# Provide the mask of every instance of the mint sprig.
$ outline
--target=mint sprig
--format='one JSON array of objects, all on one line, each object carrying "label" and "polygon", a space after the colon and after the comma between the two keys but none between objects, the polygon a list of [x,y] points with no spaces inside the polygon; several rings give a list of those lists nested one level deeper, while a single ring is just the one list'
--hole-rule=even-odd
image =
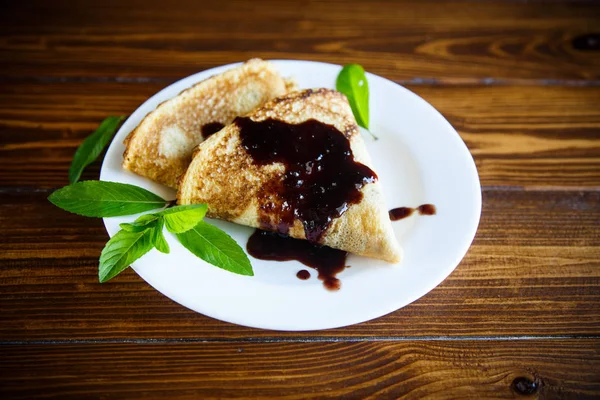
[{"label": "mint sprig", "polygon": [[[344,66],[338,75],[336,82],[336,89],[347,97],[354,116],[358,124],[369,131],[369,87],[365,72],[362,66],[357,64],[350,64]],[[370,131],[369,132],[375,140],[379,139]]]},{"label": "mint sprig", "polygon": [[[145,189],[133,185],[106,181],[91,181],[77,182],[84,168],[96,159],[111,140],[120,123],[126,117],[108,117],[101,124],[98,129],[83,142],[76,152],[69,170],[70,185],[57,190],[48,197],[49,202],[66,211],[88,217],[109,217],[131,215],[152,210],[163,209],[156,212],[139,216],[135,221],[120,224],[121,229],[107,242],[101,253],[99,261],[99,282],[107,282],[154,248],[167,255],[171,250],[163,232],[164,226],[195,255],[216,266],[243,275],[253,275],[252,267],[247,256],[237,243],[223,231],[203,221],[207,211],[207,204],[173,206],[175,200],[169,201]],[[199,237],[197,243],[194,237]]]},{"label": "mint sprig", "polygon": [[167,255],[171,250],[163,232],[165,227],[189,250],[198,257],[216,266],[235,273],[253,276],[252,266],[246,254],[237,243],[223,231],[203,221],[207,211],[207,204],[172,206],[173,201],[168,201],[144,189],[133,185],[102,181],[84,181],[59,189],[48,197],[51,202],[62,209],[77,214],[92,217],[107,217],[128,215],[161,208],[163,210],[139,216],[135,221],[120,224],[121,230],[110,239],[102,251],[99,264],[99,281],[105,282],[117,275],[138,259],[154,248]]},{"label": "mint sprig", "polygon": [[78,148],[71,163],[68,175],[70,184],[76,183],[79,179],[84,169],[90,164],[98,158],[104,149],[111,140],[120,124],[126,118],[123,116],[110,116],[103,120],[103,121],[95,132],[86,138]]}]

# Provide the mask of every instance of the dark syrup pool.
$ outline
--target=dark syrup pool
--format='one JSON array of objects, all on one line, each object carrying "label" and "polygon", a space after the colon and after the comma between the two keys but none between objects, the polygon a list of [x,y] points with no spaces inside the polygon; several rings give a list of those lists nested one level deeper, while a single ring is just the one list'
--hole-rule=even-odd
[{"label": "dark syrup pool", "polygon": [[[250,255],[258,259],[265,260],[283,261],[296,260],[307,266],[315,269],[318,273],[318,279],[322,280],[325,287],[330,290],[339,290],[341,286],[340,280],[336,277],[339,272],[343,271],[346,267],[346,260],[347,252],[324,246],[315,245],[305,240],[294,239],[274,232],[263,231],[256,229],[247,242],[247,250]],[[305,270],[300,270],[297,275],[298,278],[304,280],[310,278],[310,273]]]}]

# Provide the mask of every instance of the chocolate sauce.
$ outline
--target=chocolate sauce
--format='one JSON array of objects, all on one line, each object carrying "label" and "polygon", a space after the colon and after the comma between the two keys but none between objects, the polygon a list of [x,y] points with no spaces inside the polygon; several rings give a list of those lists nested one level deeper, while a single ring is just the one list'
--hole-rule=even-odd
[{"label": "chocolate sauce", "polygon": [[310,278],[311,275],[310,275],[309,271],[305,270],[301,270],[296,274],[297,278],[298,278],[302,280],[306,280]]},{"label": "chocolate sauce", "polygon": [[415,208],[403,207],[395,208],[389,211],[389,216],[391,221],[397,221],[405,218],[411,216],[416,210],[421,215],[436,215],[436,207],[432,204],[424,204]]},{"label": "chocolate sauce", "polygon": [[206,139],[217,132],[221,130],[225,125],[221,123],[217,122],[212,122],[210,123],[204,124],[201,128],[201,132],[204,139]]},{"label": "chocolate sauce", "polygon": [[424,205],[420,205],[417,209],[420,215],[435,215],[436,213],[436,207],[432,204],[422,204]]},{"label": "chocolate sauce", "polygon": [[[318,278],[323,281],[323,285],[330,290],[339,290],[341,286],[340,280],[336,278],[337,274],[344,270],[346,261],[347,252],[335,249],[325,246],[320,246],[310,243],[305,240],[294,239],[274,232],[270,232],[257,229],[250,237],[247,243],[247,250],[250,255],[258,259],[280,261],[297,260],[309,267],[316,269],[318,272]],[[299,279],[303,279],[299,274],[304,272],[300,271],[297,275]],[[305,272],[310,276],[306,270]]]},{"label": "chocolate sauce", "polygon": [[282,179],[265,185],[259,194],[260,210],[259,216],[262,228],[287,234],[297,218],[303,224],[305,235],[309,242],[317,244],[333,220],[341,216],[351,204],[359,203],[363,197],[360,190],[364,185],[377,180],[377,175],[368,167],[355,161],[348,138],[333,126],[314,120],[309,120],[295,125],[272,119],[257,122],[245,117],[237,117],[234,122],[240,129],[240,137],[244,148],[251,156],[255,164],[261,165],[280,163],[284,165],[285,171]]},{"label": "chocolate sauce", "polygon": [[412,215],[415,209],[407,207],[398,207],[400,208],[395,208],[389,211],[389,214],[390,220],[395,221],[399,221],[397,220],[403,219]]}]

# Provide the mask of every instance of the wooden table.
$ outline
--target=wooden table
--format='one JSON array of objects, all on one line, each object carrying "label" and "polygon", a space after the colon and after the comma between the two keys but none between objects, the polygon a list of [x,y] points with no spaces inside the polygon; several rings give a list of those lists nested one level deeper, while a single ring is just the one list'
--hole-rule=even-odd
[{"label": "wooden table", "polygon": [[[287,398],[530,398],[600,398],[600,5],[589,2],[463,2],[245,1],[183,2],[114,0],[83,4],[65,1],[2,1],[0,22],[0,399],[60,398],[185,398],[266,397]],[[374,321],[339,329],[304,333],[265,331],[224,323],[190,311],[157,292],[130,270],[105,285],[97,283],[97,258],[108,237],[101,221],[70,215],[52,206],[45,198],[55,189],[67,184],[67,169],[77,145],[108,115],[130,114],[148,97],[174,81],[203,69],[253,57],[307,59],[341,64],[355,62],[414,91],[439,109],[459,132],[476,159],[483,190],[483,214],[477,236],[467,256],[447,280],[415,303]],[[84,179],[98,179],[100,161],[84,173]]]}]

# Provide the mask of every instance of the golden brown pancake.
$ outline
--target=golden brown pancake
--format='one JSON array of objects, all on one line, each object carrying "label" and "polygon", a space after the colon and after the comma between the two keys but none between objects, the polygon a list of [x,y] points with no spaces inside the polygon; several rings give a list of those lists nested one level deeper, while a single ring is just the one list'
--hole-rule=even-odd
[{"label": "golden brown pancake", "polygon": [[126,149],[124,155],[123,167],[135,173],[176,189],[178,179],[185,171],[190,162],[194,147],[203,141],[205,136],[232,122],[236,116],[245,115],[271,99],[282,95],[293,89],[294,85],[281,77],[272,63],[258,59],[252,59],[242,65],[198,83],[182,92],[177,96],[160,104],[156,109],[147,115],[125,140]]},{"label": "golden brown pancake", "polygon": [[[325,124],[341,135],[345,136],[355,162],[372,169],[371,161],[346,98],[340,93],[326,88],[292,93],[270,101],[244,118],[238,119],[198,146],[188,169],[180,182],[177,199],[179,204],[208,203],[208,216],[234,222],[243,225],[282,232],[281,214],[288,205],[280,192],[274,192],[269,188],[280,188],[286,176],[287,166],[283,162],[257,163],[256,157],[251,155],[242,128],[247,123],[269,122],[273,121],[296,126],[317,123]],[[350,204],[342,214],[334,218],[319,237],[317,243],[361,255],[376,258],[395,263],[401,259],[401,249],[394,235],[378,180],[360,186],[360,200]],[[296,218],[282,231],[295,239],[307,239],[307,231],[313,240],[312,231],[307,230],[307,221]]]}]

